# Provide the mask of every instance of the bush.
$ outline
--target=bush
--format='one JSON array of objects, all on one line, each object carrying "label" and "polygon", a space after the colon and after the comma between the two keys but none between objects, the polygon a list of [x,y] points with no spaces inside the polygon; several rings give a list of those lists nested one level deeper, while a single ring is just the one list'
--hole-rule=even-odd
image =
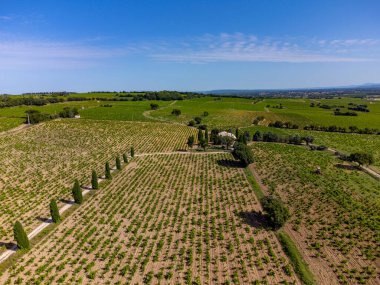
[{"label": "bush", "polygon": [[194,120],[190,120],[188,124],[188,126],[195,126],[196,122]]},{"label": "bush", "polygon": [[50,120],[52,117],[48,114],[43,114],[39,111],[35,110],[29,110],[25,112],[27,115],[27,117],[25,123],[36,124],[37,124],[44,121]]},{"label": "bush", "polygon": [[353,162],[357,162],[360,165],[369,165],[373,164],[374,160],[374,158],[372,154],[361,152],[356,152],[358,153],[353,153],[349,155],[348,160]]},{"label": "bush", "polygon": [[61,219],[57,204],[55,200],[51,200],[49,207],[50,207],[50,212],[52,219],[53,222],[56,223],[60,222],[61,220]]},{"label": "bush", "polygon": [[256,131],[254,135],[253,136],[253,141],[261,141],[262,140],[262,136],[260,132],[261,131]]},{"label": "bush", "polygon": [[63,110],[64,111],[59,112],[59,117],[64,118],[73,118],[77,115],[79,115],[78,109],[76,108],[65,107]]},{"label": "bush", "polygon": [[194,120],[196,123],[196,124],[200,124],[202,120],[202,118],[200,117],[195,117]]},{"label": "bush", "polygon": [[181,110],[177,109],[173,109],[171,113],[173,115],[177,116],[181,115]]},{"label": "bush", "polygon": [[130,152],[131,157],[133,158],[135,153],[134,148],[135,147],[131,147]]},{"label": "bush", "polygon": [[97,189],[99,188],[98,181],[98,176],[95,170],[93,170],[92,173],[92,178],[91,182],[92,186],[92,189]]},{"label": "bush", "polygon": [[272,227],[275,229],[277,229],[283,226],[290,217],[289,211],[288,210],[282,202],[281,200],[271,196],[267,197],[265,197],[261,199],[261,203],[263,207],[263,210],[266,212]]},{"label": "bush", "polygon": [[239,159],[244,166],[246,167],[250,164],[254,162],[254,157],[252,151],[248,146],[243,143],[239,142],[235,143],[233,152],[232,153],[235,158],[235,159]]},{"label": "bush", "polygon": [[81,189],[79,183],[80,182],[76,179],[74,183],[74,185],[72,189],[72,193],[75,203],[80,204],[82,204],[83,200],[83,197]]},{"label": "bush", "polygon": [[124,163],[128,163],[128,158],[126,154],[123,154],[123,159]]},{"label": "bush", "polygon": [[159,107],[159,105],[154,103],[152,103],[151,105],[150,103],[151,110],[157,110]]},{"label": "bush", "polygon": [[23,227],[19,221],[16,221],[15,225],[14,226],[14,237],[16,241],[18,248],[22,250],[23,249],[30,249],[30,244],[29,239]]},{"label": "bush", "polygon": [[204,111],[203,114],[204,118],[205,117],[209,115],[209,112],[208,111]]}]

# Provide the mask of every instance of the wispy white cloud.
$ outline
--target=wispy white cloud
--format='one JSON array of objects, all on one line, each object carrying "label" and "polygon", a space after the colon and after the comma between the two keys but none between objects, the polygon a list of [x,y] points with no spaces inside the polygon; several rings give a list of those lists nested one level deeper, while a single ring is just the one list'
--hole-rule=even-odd
[{"label": "wispy white cloud", "polygon": [[157,61],[185,63],[199,63],[204,64],[216,62],[282,62],[297,63],[338,62],[355,62],[380,61],[380,40],[374,39],[313,39],[260,37],[239,33],[230,34],[224,33],[217,35],[207,34],[197,37],[177,39],[157,39],[144,42],[127,43],[121,43],[114,39],[99,36],[70,42],[61,42],[29,40],[18,40],[11,36],[0,36],[0,69],[4,70],[11,69],[52,69],[85,68],[109,64],[109,61],[121,63],[123,59],[138,56]]},{"label": "wispy white cloud", "polygon": [[133,48],[124,47],[120,48],[115,47],[109,48],[92,46],[79,43],[67,43],[40,41],[6,41],[4,42],[0,42],[0,69],[34,68],[51,68],[55,69],[68,68],[78,68],[92,66],[105,59],[125,56],[134,51]]},{"label": "wispy white cloud", "polygon": [[0,21],[8,21],[13,19],[13,17],[5,15],[0,15]]},{"label": "wispy white cloud", "polygon": [[[371,57],[365,57],[358,53],[354,52],[358,48],[362,49],[371,46],[379,46],[380,41],[375,39],[321,40],[309,40],[289,38],[290,39],[260,38],[254,35],[248,35],[240,33],[231,34],[225,33],[218,35],[213,35],[207,34],[201,37],[188,40],[187,43],[182,43],[181,47],[174,44],[169,52],[157,53],[151,55],[154,59],[162,61],[202,63],[217,62],[357,62],[379,60]],[[343,52],[346,56],[341,56]]]}]

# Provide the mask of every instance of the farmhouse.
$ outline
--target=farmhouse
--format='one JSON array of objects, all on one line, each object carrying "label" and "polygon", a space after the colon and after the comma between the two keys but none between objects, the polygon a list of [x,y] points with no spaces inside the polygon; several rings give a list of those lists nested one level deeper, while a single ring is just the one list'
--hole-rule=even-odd
[{"label": "farmhouse", "polygon": [[218,136],[225,137],[229,137],[235,140],[236,140],[236,136],[233,134],[229,132],[223,131],[219,133],[218,132]]}]

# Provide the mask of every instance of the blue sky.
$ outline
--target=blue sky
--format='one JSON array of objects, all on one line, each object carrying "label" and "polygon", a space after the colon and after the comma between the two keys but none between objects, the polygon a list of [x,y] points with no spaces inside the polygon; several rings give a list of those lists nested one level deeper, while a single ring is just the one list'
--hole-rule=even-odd
[{"label": "blue sky", "polygon": [[190,90],[282,88],[337,86],[380,81],[380,1],[362,0],[313,0],[264,0],[176,0],[104,1],[96,0],[34,1],[0,0],[0,93],[12,93],[44,91],[139,90]]}]

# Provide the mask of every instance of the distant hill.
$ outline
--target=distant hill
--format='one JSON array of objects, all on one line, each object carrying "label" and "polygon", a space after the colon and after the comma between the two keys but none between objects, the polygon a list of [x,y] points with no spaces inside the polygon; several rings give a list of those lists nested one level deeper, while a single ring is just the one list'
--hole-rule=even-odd
[{"label": "distant hill", "polygon": [[298,96],[318,93],[322,94],[331,93],[341,94],[354,93],[360,93],[368,91],[369,93],[375,92],[380,94],[380,83],[366,83],[366,84],[347,86],[325,87],[310,88],[278,89],[225,89],[205,91],[201,92],[204,94],[208,94],[226,96],[239,96],[243,97],[250,96],[263,96],[280,95],[278,96],[294,95]]}]

